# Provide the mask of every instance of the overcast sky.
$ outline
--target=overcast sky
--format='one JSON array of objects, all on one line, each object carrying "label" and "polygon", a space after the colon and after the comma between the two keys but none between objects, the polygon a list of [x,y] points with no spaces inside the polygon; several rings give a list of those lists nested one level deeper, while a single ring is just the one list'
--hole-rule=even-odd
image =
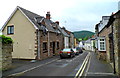
[{"label": "overcast sky", "polygon": [[77,31],[86,30],[93,31],[94,33],[94,28],[95,24],[99,23],[99,22],[102,18],[102,16],[109,16],[113,13],[111,12],[116,12],[118,9],[118,1],[120,0],[4,0],[0,1],[0,28],[1,28],[10,15],[14,10],[17,7],[15,6],[19,6],[31,11],[38,14],[42,16],[45,16],[46,12],[49,11],[50,11],[51,15],[53,21],[58,21],[60,22],[60,26],[63,27],[63,25],[67,29],[71,31]]}]

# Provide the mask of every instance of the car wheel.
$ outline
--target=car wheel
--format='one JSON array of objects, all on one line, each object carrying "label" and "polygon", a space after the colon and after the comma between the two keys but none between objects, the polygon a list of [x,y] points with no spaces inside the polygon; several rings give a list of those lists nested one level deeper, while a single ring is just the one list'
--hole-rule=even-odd
[{"label": "car wheel", "polygon": [[72,58],[72,55],[70,55],[69,58]]},{"label": "car wheel", "polygon": [[64,57],[60,56],[61,59],[64,59],[62,58]]}]

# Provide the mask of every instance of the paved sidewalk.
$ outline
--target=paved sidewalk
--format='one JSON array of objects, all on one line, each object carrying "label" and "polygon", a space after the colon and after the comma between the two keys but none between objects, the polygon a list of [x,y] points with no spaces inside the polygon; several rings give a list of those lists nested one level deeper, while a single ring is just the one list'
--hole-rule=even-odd
[{"label": "paved sidewalk", "polygon": [[2,76],[5,77],[12,74],[21,72],[29,69],[35,67],[39,65],[43,65],[47,63],[56,59],[59,59],[59,56],[52,56],[54,57],[50,57],[50,58],[39,61],[33,62],[28,61],[24,60],[14,60],[13,63],[14,64],[12,69],[2,72]]},{"label": "paved sidewalk", "polygon": [[90,61],[88,65],[89,67],[88,66],[87,76],[88,78],[92,76],[93,77],[97,77],[95,76],[99,77],[97,76],[102,77],[107,77],[108,78],[109,75],[110,78],[114,78],[112,77],[117,78],[116,75],[113,74],[113,70],[110,64],[104,61],[98,60],[97,55],[96,53],[92,52],[91,53],[91,57]]}]

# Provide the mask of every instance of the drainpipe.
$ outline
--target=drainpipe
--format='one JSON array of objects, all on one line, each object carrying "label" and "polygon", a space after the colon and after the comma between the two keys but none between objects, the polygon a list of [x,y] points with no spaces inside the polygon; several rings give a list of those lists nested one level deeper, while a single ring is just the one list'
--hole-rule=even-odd
[{"label": "drainpipe", "polygon": [[114,36],[113,31],[113,23],[112,26],[112,41],[113,47],[112,45],[113,49],[113,53],[112,51],[113,55],[113,71],[114,69],[113,73],[116,74],[115,62],[115,58],[114,54],[115,56],[114,49],[114,41],[113,43],[114,39],[114,38],[113,34]]},{"label": "drainpipe", "polygon": [[50,47],[49,49],[50,45],[49,42],[50,44],[49,35],[49,31],[48,34],[48,57],[50,54]]},{"label": "drainpipe", "polygon": [[40,58],[40,30],[38,28],[38,53],[37,51],[38,61]]}]

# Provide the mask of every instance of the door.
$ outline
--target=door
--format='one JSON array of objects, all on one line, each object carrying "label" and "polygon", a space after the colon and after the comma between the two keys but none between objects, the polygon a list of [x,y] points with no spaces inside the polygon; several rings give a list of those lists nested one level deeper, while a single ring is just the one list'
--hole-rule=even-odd
[{"label": "door", "polygon": [[55,42],[53,42],[53,55],[55,55]]}]

